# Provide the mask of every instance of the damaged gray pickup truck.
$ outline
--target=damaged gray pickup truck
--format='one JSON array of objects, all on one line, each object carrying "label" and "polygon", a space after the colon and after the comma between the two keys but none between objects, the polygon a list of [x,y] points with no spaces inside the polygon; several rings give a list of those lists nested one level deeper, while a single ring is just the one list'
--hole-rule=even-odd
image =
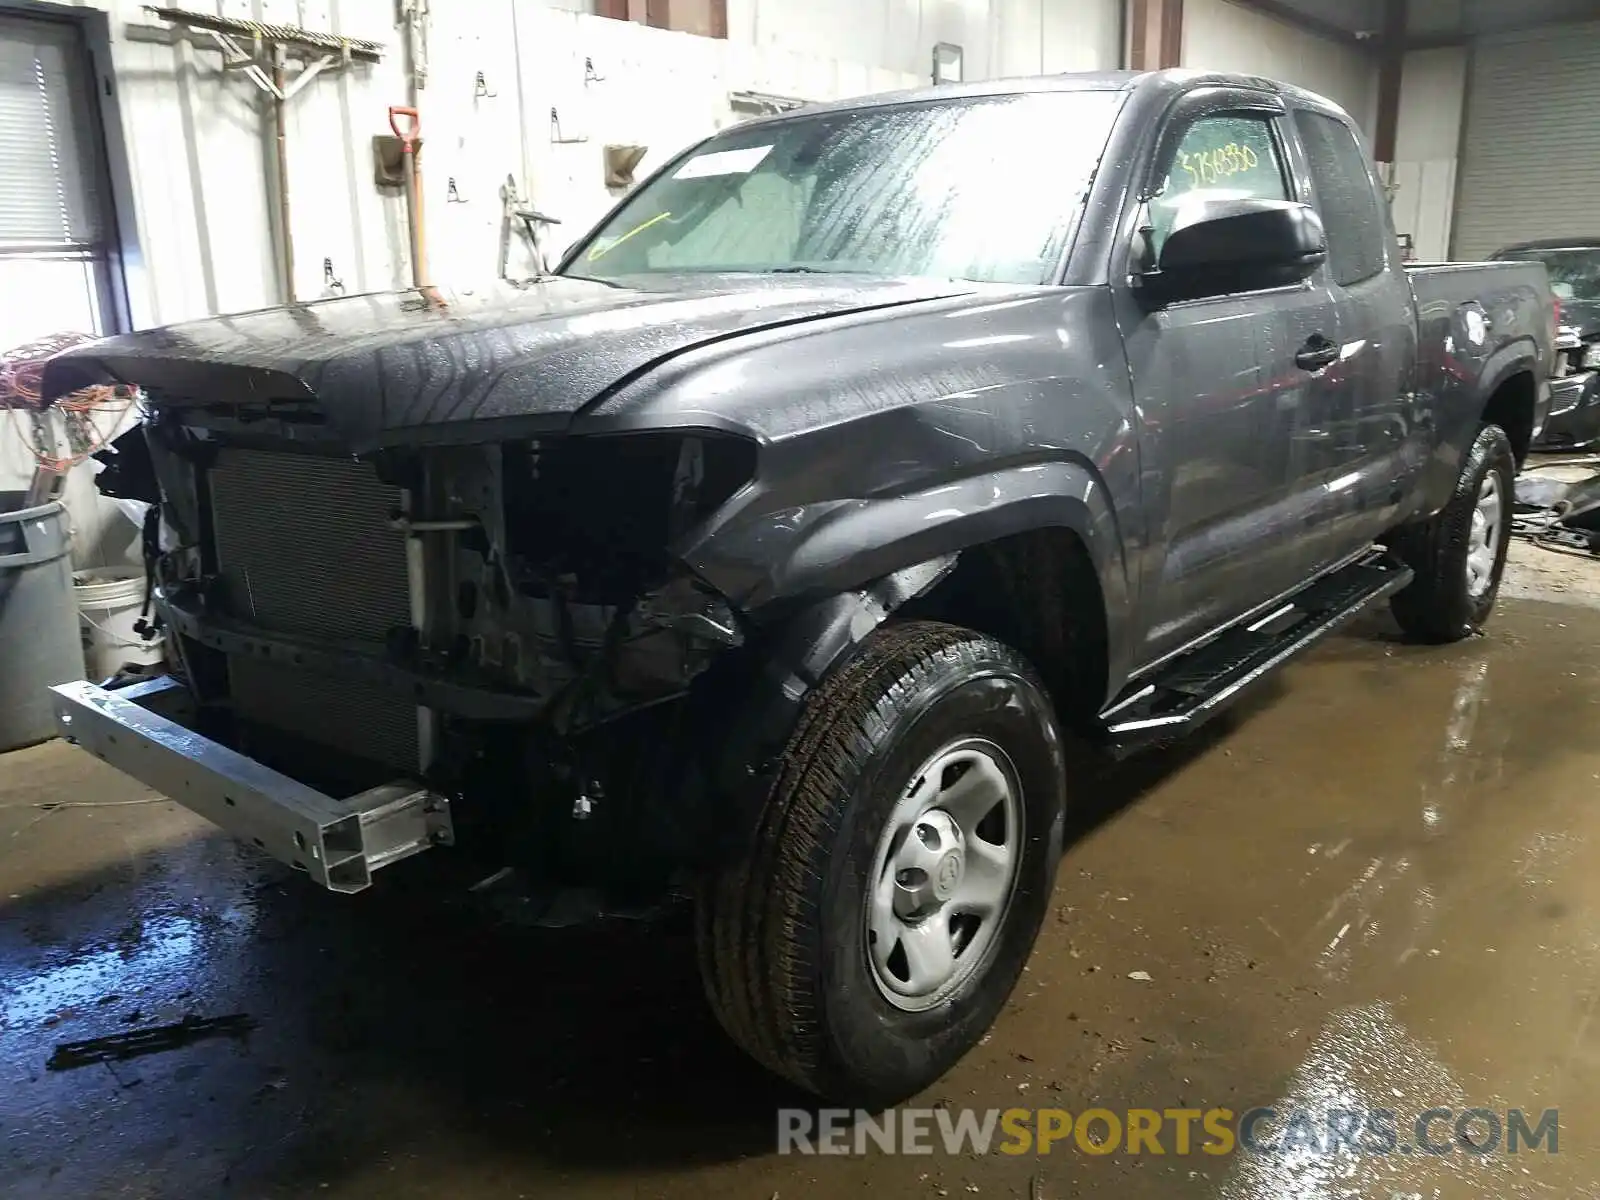
[{"label": "damaged gray pickup truck", "polygon": [[507,868],[543,896],[598,895],[613,910],[692,891],[706,991],[729,1034],[772,1071],[833,1100],[888,1102],[927,1086],[979,1040],[1011,994],[1047,910],[1084,743],[1118,754],[1181,735],[1364,607],[1387,599],[1405,632],[1433,642],[1464,637],[1489,617],[1507,545],[1513,473],[1540,425],[1554,343],[1552,292],[1538,263],[1402,268],[1377,182],[1348,116],[1320,97],[1254,77],[1175,73],[1073,76],[951,87],[798,111],[728,129],[668,162],[571,250],[553,276],[479,293],[363,295],[184,324],[77,347],[48,363],[50,395],[111,379],[144,389],[148,456],[119,455],[116,486],[158,502],[164,531],[150,552],[160,616],[180,663],[173,678],[116,691],[81,682],[56,689],[63,734],[336,892],[364,889],[377,868],[432,846],[482,880]]}]

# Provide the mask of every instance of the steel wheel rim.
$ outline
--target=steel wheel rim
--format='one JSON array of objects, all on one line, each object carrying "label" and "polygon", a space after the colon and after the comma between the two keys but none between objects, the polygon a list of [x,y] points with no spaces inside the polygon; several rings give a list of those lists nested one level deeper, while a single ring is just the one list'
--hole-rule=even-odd
[{"label": "steel wheel rim", "polygon": [[946,1001],[979,973],[991,956],[1009,912],[1019,873],[1025,832],[1021,785],[1014,766],[1002,748],[985,739],[968,737],[946,745],[925,761],[902,791],[880,835],[864,903],[864,941],[869,968],[882,995],[895,1007],[911,1012],[926,1011]]},{"label": "steel wheel rim", "polygon": [[1493,581],[1499,544],[1500,525],[1504,518],[1504,500],[1499,473],[1491,470],[1481,485],[1477,502],[1472,514],[1468,538],[1468,550],[1466,567],[1468,595],[1475,600],[1480,599],[1489,589]]}]

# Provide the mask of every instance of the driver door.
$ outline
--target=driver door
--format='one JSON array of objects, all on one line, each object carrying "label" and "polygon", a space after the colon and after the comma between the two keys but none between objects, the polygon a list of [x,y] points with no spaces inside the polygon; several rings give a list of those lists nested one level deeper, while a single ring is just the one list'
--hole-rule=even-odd
[{"label": "driver door", "polygon": [[1304,200],[1293,166],[1285,113],[1274,95],[1207,88],[1182,103],[1157,141],[1149,195],[1128,255],[1128,289],[1117,301],[1138,413],[1150,553],[1142,573],[1140,593],[1145,641],[1138,660],[1146,667],[1296,587],[1310,567],[1305,534],[1311,467],[1306,451],[1306,392],[1320,381],[1295,362],[1299,348],[1321,336],[1338,343],[1338,307],[1320,272],[1305,283],[1253,292],[1210,296],[1152,307],[1132,284],[1132,278],[1155,264],[1174,219],[1186,200],[1239,198]]}]

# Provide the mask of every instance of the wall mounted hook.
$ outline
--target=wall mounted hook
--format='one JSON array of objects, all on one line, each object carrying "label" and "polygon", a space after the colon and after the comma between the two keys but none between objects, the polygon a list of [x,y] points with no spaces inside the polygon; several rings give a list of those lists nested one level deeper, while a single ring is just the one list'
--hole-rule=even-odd
[{"label": "wall mounted hook", "polygon": [[550,110],[550,141],[554,144],[574,144],[588,142],[587,136],[565,136],[562,131],[559,114],[557,108],[553,106]]}]

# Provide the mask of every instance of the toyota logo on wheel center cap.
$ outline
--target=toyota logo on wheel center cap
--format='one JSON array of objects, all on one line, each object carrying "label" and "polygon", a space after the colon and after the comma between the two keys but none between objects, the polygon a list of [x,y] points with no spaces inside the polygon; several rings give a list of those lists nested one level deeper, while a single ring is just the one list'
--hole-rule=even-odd
[{"label": "toyota logo on wheel center cap", "polygon": [[940,900],[948,899],[958,884],[962,874],[962,863],[959,853],[952,851],[943,856],[936,867],[934,875],[934,892]]}]

